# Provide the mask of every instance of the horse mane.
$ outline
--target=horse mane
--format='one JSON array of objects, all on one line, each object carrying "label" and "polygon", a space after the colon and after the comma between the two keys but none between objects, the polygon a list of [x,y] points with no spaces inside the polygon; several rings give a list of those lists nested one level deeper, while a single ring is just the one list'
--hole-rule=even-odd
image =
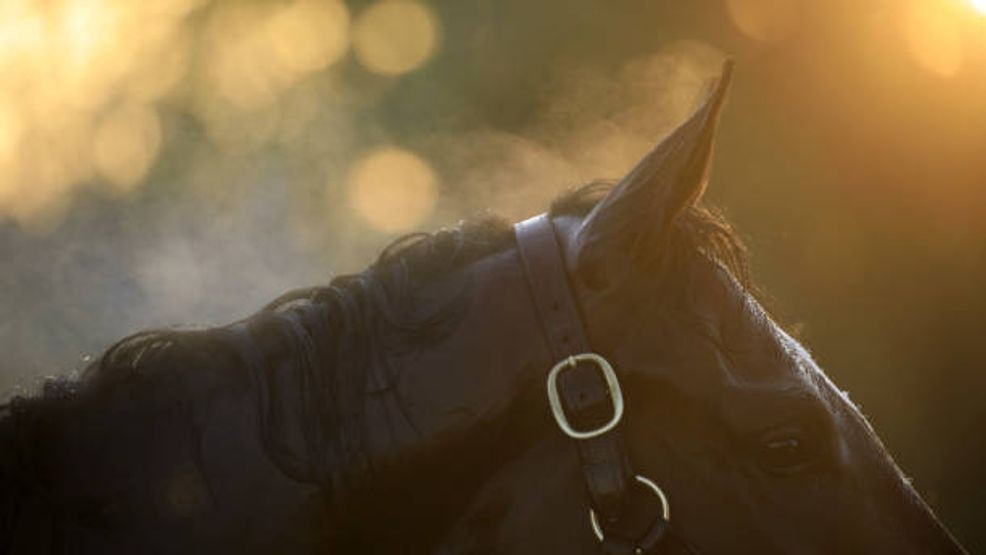
[{"label": "horse mane", "polygon": [[[480,259],[512,246],[512,227],[500,217],[488,215],[478,219],[461,221],[456,226],[433,232],[416,232],[398,238],[383,249],[375,262],[362,272],[337,276],[329,284],[292,290],[281,295],[263,307],[246,321],[263,319],[272,314],[285,313],[304,305],[322,305],[327,311],[339,314],[342,327],[347,329],[357,325],[357,313],[365,313],[365,305],[370,305],[379,312],[375,317],[385,328],[419,338],[425,338],[454,313],[455,303],[451,302],[424,321],[408,319],[410,312],[405,301],[417,286],[463,268]],[[722,264],[746,287],[753,287],[746,248],[722,212],[713,207],[699,204],[685,210],[676,221],[671,245],[678,254],[700,253]],[[142,331],[123,338],[112,345],[81,373],[81,382],[112,382],[138,372],[144,361],[178,345],[188,345],[223,328],[189,330],[160,328]],[[608,181],[594,181],[562,194],[553,201],[549,210],[551,216],[587,214],[614,184]],[[65,379],[47,380],[45,389],[70,390]]]},{"label": "horse mane", "polygon": [[[304,430],[311,465],[301,467],[278,450],[278,445],[267,446],[272,458],[292,477],[328,488],[347,478],[333,474],[328,468],[350,466],[338,463],[364,459],[361,429],[362,398],[393,391],[397,372],[387,364],[388,355],[400,350],[421,348],[446,336],[464,312],[467,283],[425,314],[415,304],[415,292],[423,285],[450,275],[483,258],[513,246],[512,227],[502,218],[487,216],[432,233],[413,233],[397,239],[384,249],[375,262],[362,272],[335,277],[326,285],[296,289],[283,294],[237,325],[250,331],[249,336],[259,344],[281,344],[306,386],[301,401],[302,413],[313,428]],[[186,359],[190,356],[202,363],[228,366],[233,360],[229,341],[231,325],[199,330],[159,329],[142,331],[117,341],[75,379],[48,379],[38,396],[14,399],[0,406],[0,475],[0,492],[11,501],[0,505],[0,521],[8,521],[19,494],[37,480],[29,454],[36,421],[49,405],[138,378],[163,357]],[[722,214],[703,205],[686,209],[676,222],[672,244],[676,254],[701,254],[720,262],[745,285],[751,284],[745,249]],[[586,214],[613,185],[599,180],[560,195],[550,207],[550,215]],[[271,380],[263,351],[256,359],[256,372]],[[398,396],[394,396],[398,411],[408,418]],[[326,435],[336,436],[326,445]],[[11,486],[19,491],[2,491]]]}]

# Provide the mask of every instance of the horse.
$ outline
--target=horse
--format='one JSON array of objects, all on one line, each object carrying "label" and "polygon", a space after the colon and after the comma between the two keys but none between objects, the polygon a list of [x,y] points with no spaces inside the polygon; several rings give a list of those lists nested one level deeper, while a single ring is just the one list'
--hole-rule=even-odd
[{"label": "horse", "polygon": [[287,292],[245,320],[207,330],[148,330],[118,341],[76,379],[51,379],[34,397],[14,399],[0,409],[0,547],[2,553],[703,553],[965,553],[891,459],[859,409],[831,382],[802,345],[776,323],[756,299],[744,247],[722,214],[704,204],[713,140],[731,73],[728,63],[690,115],[617,183],[594,182],[558,197],[545,213],[514,226],[492,216],[396,240],[366,270],[323,285]]}]

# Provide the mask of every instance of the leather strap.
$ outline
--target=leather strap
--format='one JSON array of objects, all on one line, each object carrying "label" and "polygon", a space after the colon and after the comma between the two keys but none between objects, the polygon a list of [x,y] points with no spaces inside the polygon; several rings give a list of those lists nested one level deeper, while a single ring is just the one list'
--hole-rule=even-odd
[{"label": "leather strap", "polygon": [[[543,214],[515,225],[515,233],[520,254],[523,261],[530,290],[548,346],[556,362],[574,355],[592,351],[582,323],[582,318],[570,285],[561,250],[550,218]],[[633,475],[620,432],[618,427],[600,436],[575,442],[578,452],[585,483],[592,507],[596,512],[604,529],[619,519]],[[566,414],[573,426],[580,430],[596,428],[607,421],[613,414],[613,405],[605,379],[597,367],[591,364],[580,364],[563,372],[558,379],[558,388]]]},{"label": "leather strap", "polygon": [[[580,461],[585,487],[604,534],[600,547],[604,553],[612,555],[629,554],[638,555],[652,553],[660,548],[679,553],[696,553],[695,549],[674,531],[655,505],[653,496],[637,487],[633,487],[634,475],[618,426],[603,434],[575,441]],[[562,250],[558,242],[553,224],[548,215],[542,214],[514,225],[515,235],[530,291],[548,347],[557,362],[579,354],[593,352],[583,326],[583,319],[569,281]],[[558,387],[563,407],[570,423],[579,431],[597,428],[613,415],[614,406],[604,377],[595,365],[577,364],[558,376]]]}]

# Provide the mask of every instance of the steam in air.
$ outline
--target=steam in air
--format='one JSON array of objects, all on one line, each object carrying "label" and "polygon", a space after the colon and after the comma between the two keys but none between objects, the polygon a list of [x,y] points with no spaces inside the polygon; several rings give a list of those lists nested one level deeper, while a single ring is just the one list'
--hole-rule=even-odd
[{"label": "steam in air", "polygon": [[66,0],[52,3],[12,2],[0,9],[0,59],[9,70],[0,78],[0,232],[5,256],[0,344],[4,351],[0,390],[10,393],[17,383],[29,387],[38,376],[70,372],[118,337],[145,327],[217,325],[244,316],[287,288],[328,281],[333,273],[359,270],[388,241],[402,232],[439,227],[488,210],[516,219],[543,207],[560,190],[600,176],[616,177],[687,112],[700,89],[718,68],[722,55],[702,44],[681,42],[613,69],[557,69],[548,74],[538,101],[545,108],[519,128],[507,129],[479,122],[463,126],[453,106],[415,133],[402,133],[380,109],[382,99],[417,72],[426,71],[447,45],[439,15],[425,3],[409,0],[381,0],[357,11],[336,0],[280,3]]}]

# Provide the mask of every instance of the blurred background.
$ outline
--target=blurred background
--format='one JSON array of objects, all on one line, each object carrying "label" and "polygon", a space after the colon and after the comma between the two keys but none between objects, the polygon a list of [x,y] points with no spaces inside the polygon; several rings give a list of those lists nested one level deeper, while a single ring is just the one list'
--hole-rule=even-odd
[{"label": "blurred background", "polygon": [[778,317],[798,331],[836,382],[850,391],[922,493],[972,551],[986,551],[986,373],[983,368],[986,255],[986,0],[352,0],[235,1],[183,0],[1,0],[0,16],[0,398],[32,390],[43,376],[70,374],[122,335],[150,326],[212,326],[248,315],[281,292],[361,269],[391,239],[410,230],[436,228],[488,210],[517,219],[540,211],[557,192],[597,177],[617,177],[687,113],[726,55],[737,61],[733,92],[722,123],[710,199],[727,211],[752,249],[754,269]]}]

